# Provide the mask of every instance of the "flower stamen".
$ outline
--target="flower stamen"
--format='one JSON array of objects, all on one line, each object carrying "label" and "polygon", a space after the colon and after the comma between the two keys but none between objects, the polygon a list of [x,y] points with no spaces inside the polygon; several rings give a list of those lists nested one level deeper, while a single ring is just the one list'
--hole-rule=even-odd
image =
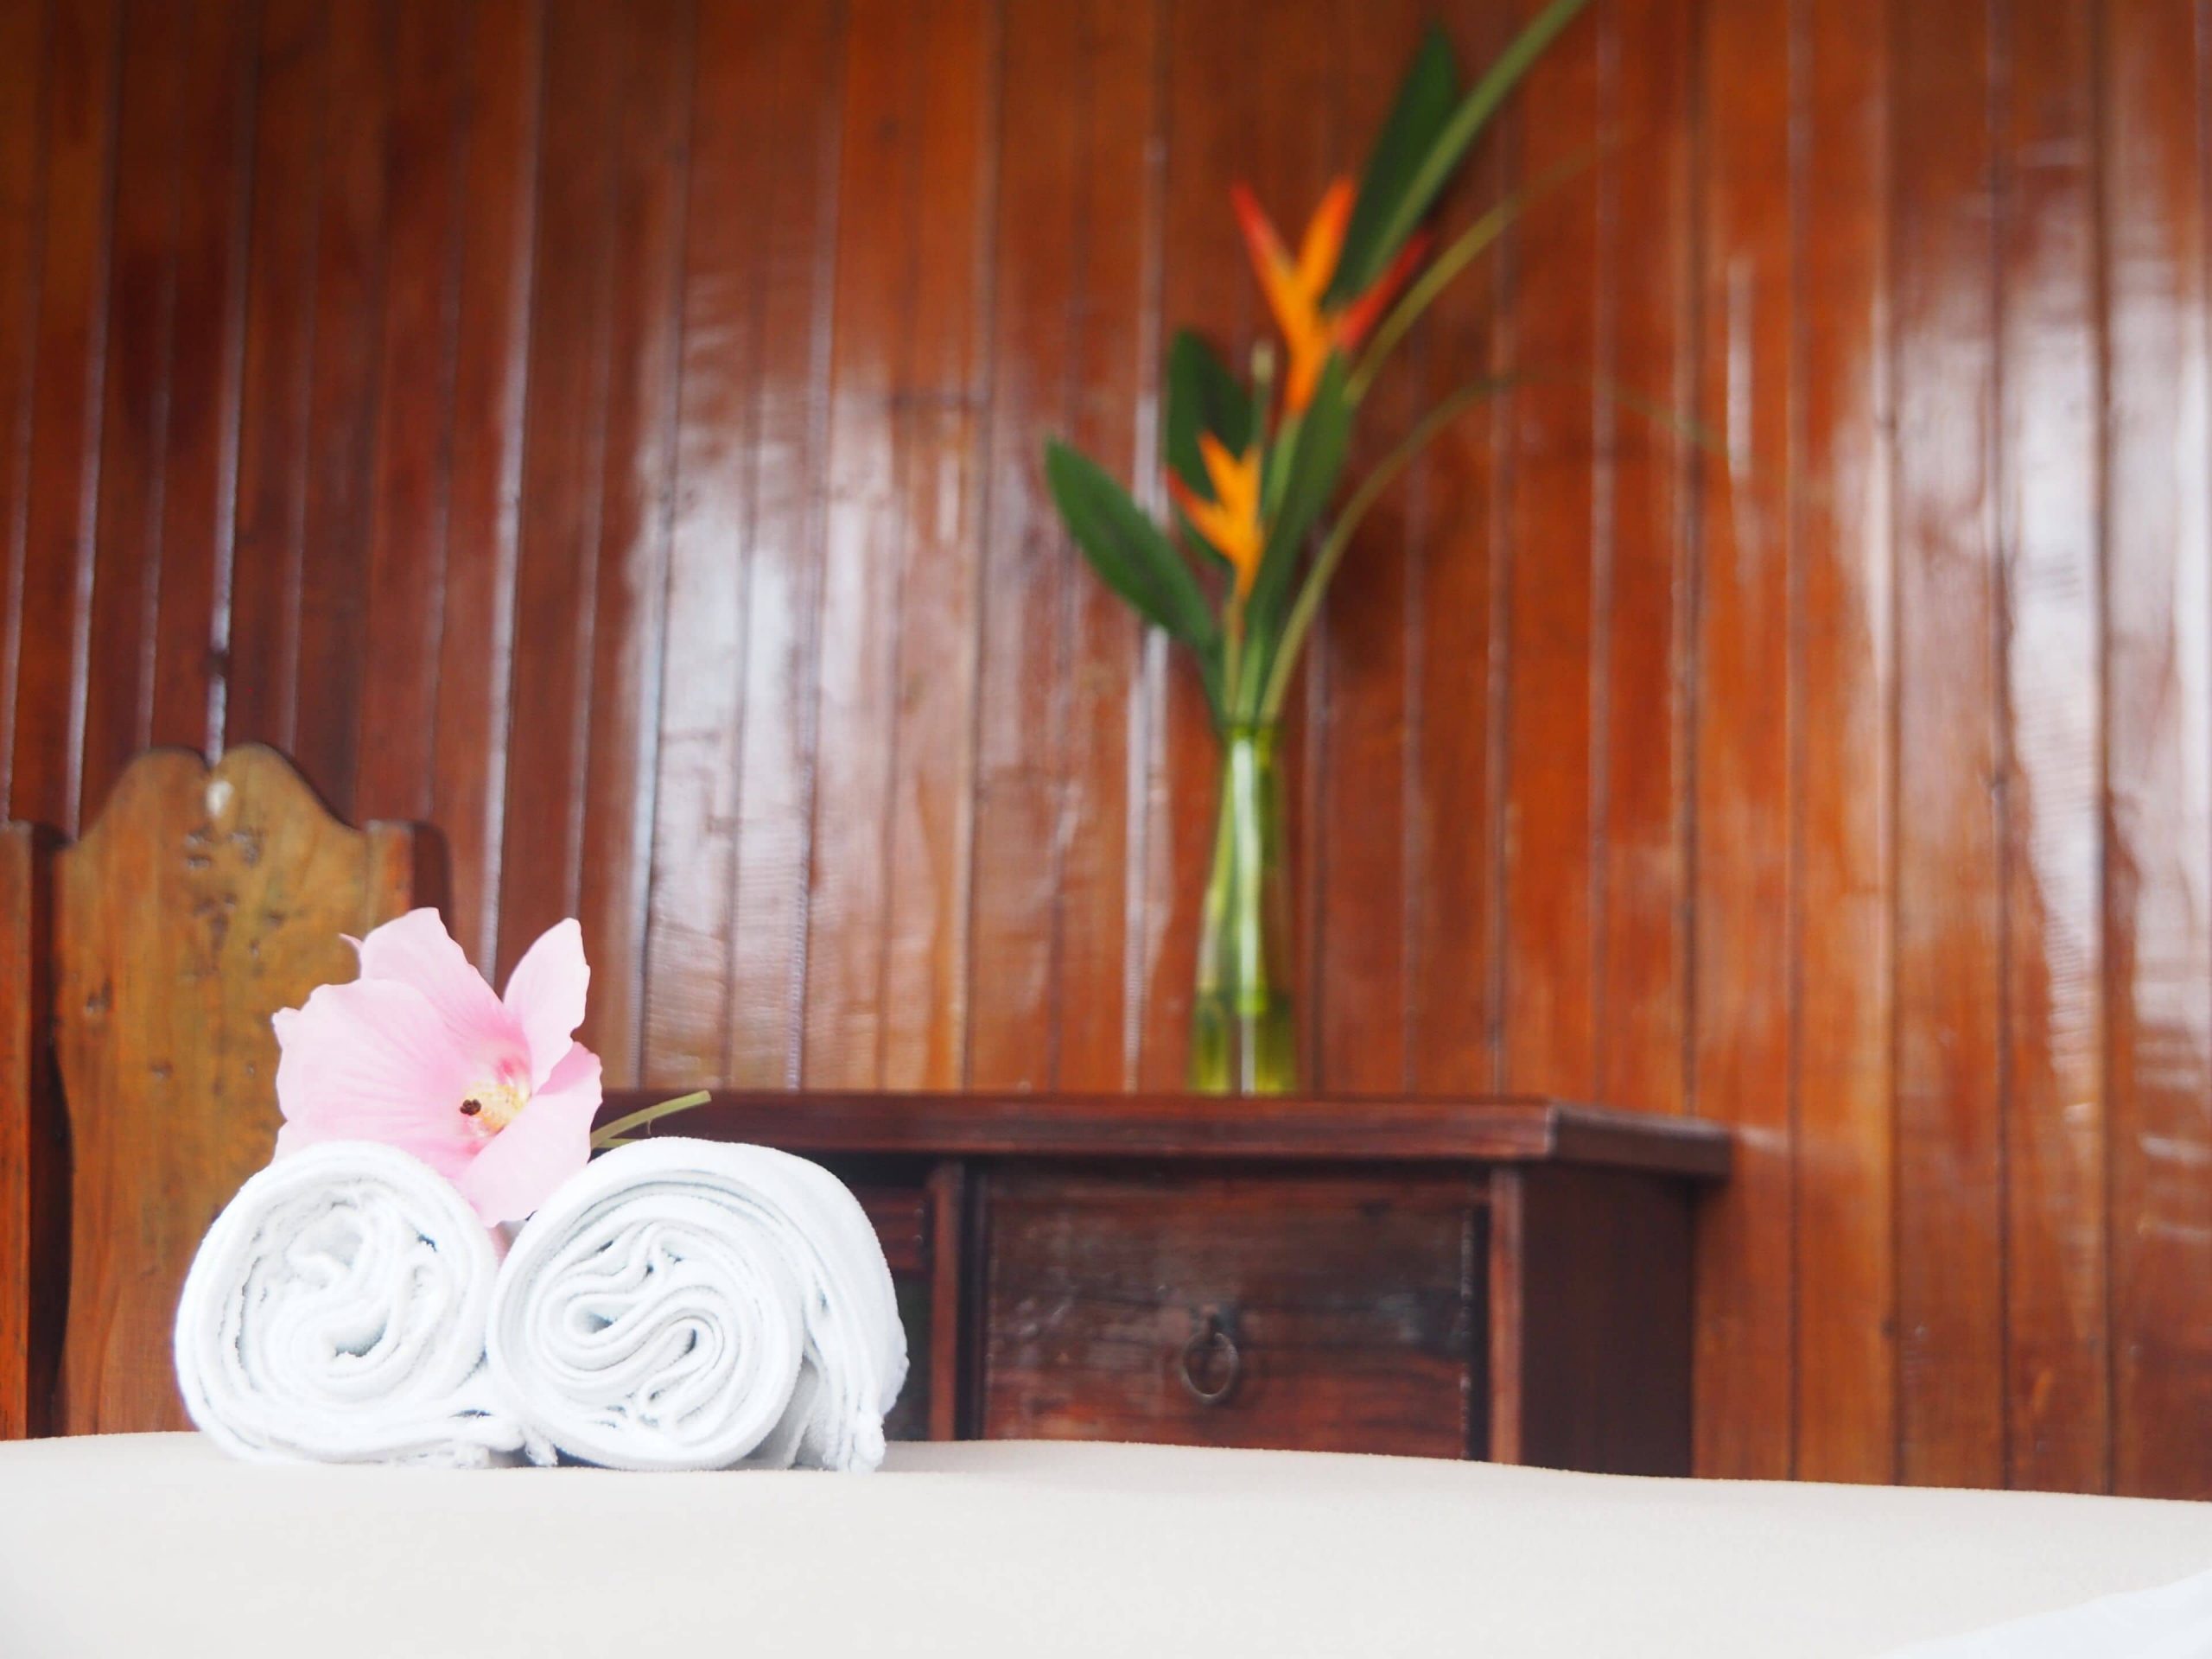
[{"label": "flower stamen", "polygon": [[520,1083],[501,1080],[475,1084],[460,1103],[459,1111],[478,1128],[493,1135],[506,1128],[520,1113],[531,1097],[526,1080]]}]

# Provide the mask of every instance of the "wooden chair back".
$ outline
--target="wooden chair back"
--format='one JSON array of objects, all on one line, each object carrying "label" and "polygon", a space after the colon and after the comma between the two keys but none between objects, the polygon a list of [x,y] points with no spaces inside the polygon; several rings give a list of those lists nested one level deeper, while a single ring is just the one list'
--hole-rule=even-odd
[{"label": "wooden chair back", "polygon": [[205,1229],[247,1176],[269,1160],[278,1122],[270,1015],[322,983],[353,978],[357,964],[346,941],[413,903],[418,858],[411,826],[377,824],[356,831],[334,818],[283,756],[254,745],[232,750],[212,767],[184,750],[149,751],[126,768],[93,825],[72,846],[20,823],[0,831],[0,1437],[185,1427],[169,1352],[172,1317],[184,1274]]}]

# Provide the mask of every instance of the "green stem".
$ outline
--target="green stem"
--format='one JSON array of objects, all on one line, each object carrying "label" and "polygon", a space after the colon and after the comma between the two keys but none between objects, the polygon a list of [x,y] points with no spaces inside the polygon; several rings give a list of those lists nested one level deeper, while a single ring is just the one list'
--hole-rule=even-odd
[{"label": "green stem", "polygon": [[1357,405],[1394,349],[1432,303],[1481,252],[1496,242],[1523,209],[1593,163],[1606,147],[1603,141],[1560,161],[1493,206],[1433,259],[1381,323],[1346,383],[1346,397]]},{"label": "green stem", "polygon": [[1257,771],[1253,734],[1234,731],[1230,737],[1229,785],[1234,795],[1236,883],[1236,1012],[1251,1017],[1264,1013],[1267,1006],[1267,970],[1261,935],[1261,855]]},{"label": "green stem", "polygon": [[1405,240],[1449,178],[1486,122],[1545,49],[1583,8],[1587,0],[1557,0],[1529,22],[1492,64],[1447,120],[1418,171],[1400,196],[1393,213],[1378,232],[1375,245],[1386,250],[1395,249]]},{"label": "green stem", "polygon": [[594,1130],[590,1138],[591,1149],[601,1150],[623,1142],[622,1138],[630,1132],[647,1126],[664,1117],[707,1103],[712,1098],[709,1090],[698,1090],[627,1115]]},{"label": "green stem", "polygon": [[1332,527],[1294,604],[1271,664],[1257,715],[1262,724],[1277,718],[1298,658],[1320,601],[1357,526],[1378,497],[1412,460],[1446,424],[1474,403],[1511,385],[1510,379],[1484,378],[1461,389],[1433,409],[1363,480]]}]

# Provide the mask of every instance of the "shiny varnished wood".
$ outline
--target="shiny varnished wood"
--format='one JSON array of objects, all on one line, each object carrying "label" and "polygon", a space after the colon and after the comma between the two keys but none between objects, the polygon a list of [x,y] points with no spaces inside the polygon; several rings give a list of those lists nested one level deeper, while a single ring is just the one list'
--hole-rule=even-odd
[{"label": "shiny varnished wood", "polygon": [[52,837],[28,824],[0,824],[0,1440],[43,1433],[52,1427],[54,1383],[66,1303],[67,1275],[53,1269],[67,1250],[67,1134],[45,1031],[50,1027],[52,1002]]},{"label": "shiny varnished wood", "polygon": [[1787,1477],[1794,1464],[1795,1233],[1792,1111],[1795,1001],[1790,917],[1792,575],[1785,481],[1793,463],[1790,397],[1792,278],[1791,79],[1776,71],[1792,48],[1792,15],[1764,0],[1714,0],[1703,18],[1701,74],[1731,93],[1709,103],[1706,118],[1695,404],[1726,448],[1700,457],[1696,625],[1688,655],[1696,718],[1691,809],[1694,817],[1689,1101],[1694,1110],[1729,1121],[1742,1131],[1739,1176],[1701,1218],[1697,1432],[1700,1469],[1740,1478]]},{"label": "shiny varnished wood", "polygon": [[[1550,1160],[1718,1179],[1732,1169],[1731,1138],[1718,1126],[1679,1117],[1624,1112],[1530,1097],[1296,1096],[1272,1098],[1264,1111],[1200,1096],[1147,1093],[1089,1096],[1010,1093],[750,1092],[716,1090],[709,1102],[666,1122],[682,1132],[823,1153],[926,1153],[1081,1157],[1282,1159],[1309,1161],[1449,1158],[1484,1161]],[[608,1122],[661,1098],[658,1091],[612,1090],[601,1107],[601,1122]]]},{"label": "shiny varnished wood", "polygon": [[[26,832],[10,830],[7,877],[11,899],[21,899],[24,879],[45,884],[49,904],[12,905],[3,1061],[15,1081],[0,1096],[11,1154],[0,1157],[0,1215],[11,1218],[0,1263],[17,1262],[24,1217],[35,1235],[67,1189],[67,1250],[29,1260],[31,1321],[51,1318],[39,1300],[67,1291],[67,1318],[48,1427],[62,1433],[113,1432],[185,1426],[171,1375],[170,1329],[184,1272],[207,1224],[247,1176],[267,1161],[278,1122],[273,1088],[276,1051],[268,1017],[323,982],[351,977],[355,969],[346,941],[412,902],[414,835],[397,825],[353,830],[333,818],[281,756],[249,745],[211,767],[183,751],[153,750],[124,770],[97,820],[79,841],[26,867]],[[21,1279],[11,1270],[10,1322],[23,1319]],[[66,1113],[67,1147],[50,1135],[49,1114]]]},{"label": "shiny varnished wood", "polygon": [[1809,140],[1806,188],[1822,205],[1800,224],[1802,305],[1792,321],[1803,388],[1791,531],[1801,566],[1792,620],[1802,645],[1802,711],[1795,741],[1800,804],[1793,836],[1800,877],[1794,906],[1801,963],[1796,1158],[1821,1176],[1798,1183],[1795,1405],[1797,1471],[1809,1478],[1885,1481],[1895,1478],[1896,1349],[1891,1078],[1894,767],[1887,747],[1895,671],[1890,454],[1877,435],[1889,409],[1891,364],[1885,334],[1889,173],[1887,21],[1853,0],[1825,0],[1810,11],[1811,72],[1803,107]]},{"label": "shiny varnished wood", "polygon": [[[1156,390],[1168,329],[1192,323],[1240,354],[1265,321],[1225,208],[1239,178],[1291,223],[1359,152],[1416,30],[1433,12],[1471,65],[1529,12],[1522,0],[1152,0],[581,3],[576,0],[0,0],[0,790],[7,815],[74,831],[140,746],[279,743],[334,803],[435,823],[459,938],[496,971],[559,914],[582,914],[596,970],[593,1032],[617,1083],[1178,1089],[1214,753],[1190,675],[1072,560],[1033,472],[1043,435],[1070,433],[1158,504]],[[1324,624],[1290,741],[1309,1087],[1394,1096],[1516,1089],[1740,1125],[1738,1175],[1703,1231],[1698,1420],[1706,1471],[2212,1492],[2202,1436],[2212,1316],[2212,621],[2205,491],[2207,92],[2202,18],[2165,1],[1598,0],[1472,158],[1446,222],[1594,137],[1611,143],[1435,308],[1376,397],[1374,433],[1478,372],[1548,375],[1454,425],[1370,521]],[[1694,414],[1724,461],[1601,392],[1606,387]]]},{"label": "shiny varnished wood", "polygon": [[2212,1440],[2200,1428],[2212,1411],[2212,884],[2206,881],[2204,849],[2212,838],[2212,532],[2201,469],[2208,440],[2205,181],[2199,48],[2190,19],[2167,7],[2127,0],[2107,15],[2102,89],[2108,402],[2104,642],[2106,823],[2103,922],[2108,1020],[2112,1476],[2117,1488],[2167,1495],[2212,1492]]}]

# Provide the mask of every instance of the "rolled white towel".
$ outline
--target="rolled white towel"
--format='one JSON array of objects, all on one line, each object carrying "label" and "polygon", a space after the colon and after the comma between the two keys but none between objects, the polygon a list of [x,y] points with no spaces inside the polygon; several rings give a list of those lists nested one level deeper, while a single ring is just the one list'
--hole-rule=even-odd
[{"label": "rolled white towel", "polygon": [[416,1158],[380,1144],[334,1141],[283,1157],[247,1180],[207,1233],[188,1275],[175,1325],[175,1370],[193,1421],[233,1455],[260,1461],[410,1462],[472,1467],[521,1449],[522,1434],[512,1416],[495,1408],[484,1357],[484,1330],[499,1264],[493,1239],[455,1188]]},{"label": "rolled white towel", "polygon": [[486,1344],[494,1381],[531,1433],[579,1460],[626,1470],[712,1469],[739,1465],[874,1470],[884,1456],[882,1421],[904,1382],[908,1357],[888,1269],[875,1232],[852,1192],[819,1165],[765,1147],[666,1136],[617,1147],[560,1188],[515,1237],[494,1295]]}]

